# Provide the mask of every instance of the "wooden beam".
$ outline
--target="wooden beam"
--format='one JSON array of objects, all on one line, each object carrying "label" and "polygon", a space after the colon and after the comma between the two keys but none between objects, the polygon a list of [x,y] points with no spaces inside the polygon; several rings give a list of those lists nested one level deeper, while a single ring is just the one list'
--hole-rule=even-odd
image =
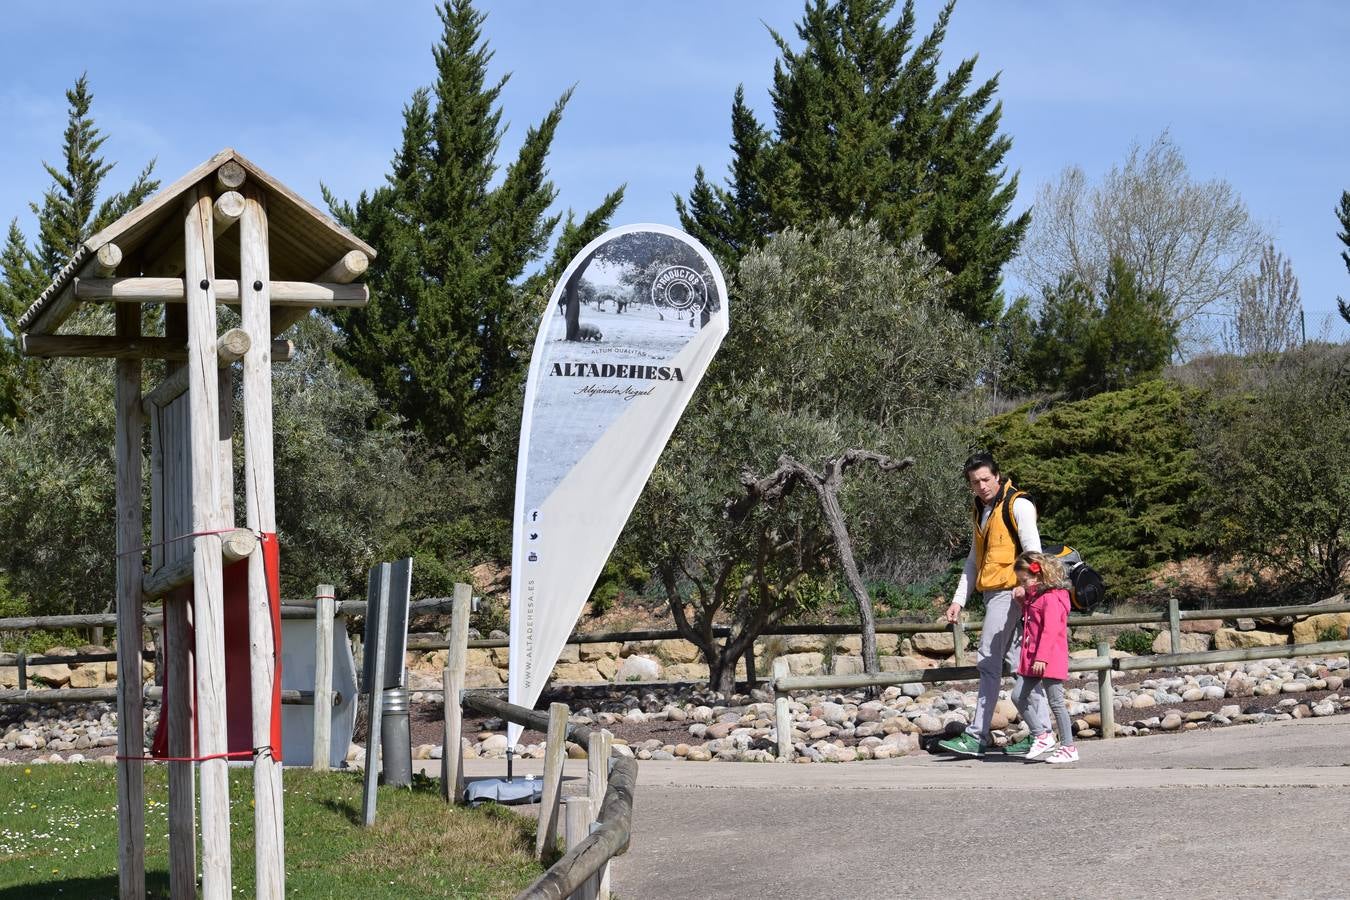
[{"label": "wooden beam", "polygon": [[244,358],[252,343],[248,333],[240,328],[233,328],[221,335],[217,341],[217,350],[218,364],[223,367]]},{"label": "wooden beam", "polygon": [[[145,407],[148,412],[152,404],[157,407],[164,407],[188,390],[188,376],[185,368],[179,368],[168,376],[145,396]],[[294,344],[287,340],[272,340],[271,345],[271,357],[273,362],[286,362],[292,359],[294,352]],[[222,335],[222,340],[230,334]]]},{"label": "wooden beam", "polygon": [[222,548],[221,535],[208,533],[231,525],[221,520],[219,457],[216,451],[219,403],[215,346],[217,338],[217,300],[210,285],[214,276],[213,210],[210,196],[197,186],[186,196],[184,237],[190,383],[191,485],[192,530],[194,534],[193,574],[197,725],[201,790],[202,890],[203,900],[228,900],[232,897],[230,831],[226,726]]},{"label": "wooden beam", "polygon": [[227,191],[216,198],[213,205],[213,212],[215,231],[217,239],[238,221],[243,212],[244,206],[244,197],[236,191]]},{"label": "wooden beam", "polygon": [[[116,417],[115,446],[116,461],[117,633],[117,666],[118,752],[117,779],[119,842],[119,891],[121,898],[139,898],[145,895],[144,866],[145,838],[143,772],[140,762],[132,758],[144,754],[144,732],[141,687],[142,553],[137,551],[142,545],[142,464],[141,445],[144,422],[141,406],[141,366],[139,360],[125,359],[117,363],[115,394]],[[117,310],[116,323],[118,334],[133,341],[141,329],[137,309]]]},{"label": "wooden beam", "polygon": [[[74,290],[79,301],[131,303],[183,303],[185,298],[184,279],[172,277],[139,277],[107,279],[80,279]],[[272,306],[330,307],[359,307],[368,304],[369,290],[366,285],[316,282],[275,281],[268,283]],[[234,306],[240,304],[240,282],[232,279],[216,279],[212,285],[214,295],[219,302]]]},{"label": "wooden beam", "polygon": [[[181,557],[144,576],[141,589],[144,596],[151,599],[163,597],[180,587],[193,582],[194,554]],[[220,557],[223,564],[230,564],[249,557],[258,544],[257,535],[246,529],[236,529],[218,537],[220,544]]]},{"label": "wooden beam", "polygon": [[316,771],[328,771],[330,767],[332,710],[333,640],[333,625],[335,602],[335,586],[328,584],[318,584],[315,597],[315,668],[312,769]]},{"label": "wooden beam", "polygon": [[[320,283],[349,284],[369,270],[370,256],[359,250],[354,250],[347,253],[317,277],[315,281]],[[296,322],[306,317],[310,313],[310,308],[273,310],[271,317],[271,333],[275,335],[280,334]],[[369,296],[367,288],[367,301]]]},{"label": "wooden beam", "polygon": [[245,184],[247,176],[246,169],[236,161],[231,159],[222,164],[216,171],[216,185],[219,190],[226,191],[236,191]]},{"label": "wooden beam", "polygon": [[119,246],[114,243],[107,243],[96,252],[95,274],[100,278],[108,278],[113,276],[118,266],[122,262],[123,254]]},{"label": "wooden beam", "polygon": [[[245,204],[240,221],[241,325],[251,339],[251,347],[242,359],[243,394],[244,468],[247,525],[261,534],[277,533],[273,463],[272,368],[270,356],[270,255],[266,198],[258,187],[251,184],[245,185]],[[282,899],[285,894],[284,842],[284,815],[281,762],[271,749],[273,710],[273,691],[277,675],[279,635],[275,634],[264,548],[258,545],[250,554],[248,568],[248,605],[255,825],[256,897]]]},{"label": "wooden beam", "polygon": [[[47,358],[68,357],[83,357],[94,358],[188,360],[189,348],[180,341],[170,338],[148,337],[118,337],[91,335],[39,335],[25,334],[22,339],[23,350],[26,356]],[[289,361],[293,352],[293,345],[287,340],[270,341],[271,354],[274,361]],[[237,343],[237,338],[229,338],[232,346]],[[225,366],[239,357],[225,360]]]}]

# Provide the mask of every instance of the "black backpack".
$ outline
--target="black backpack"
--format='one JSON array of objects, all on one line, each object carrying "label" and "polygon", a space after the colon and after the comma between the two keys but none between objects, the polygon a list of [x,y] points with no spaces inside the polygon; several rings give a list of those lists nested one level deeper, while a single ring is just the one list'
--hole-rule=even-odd
[{"label": "black backpack", "polygon": [[[1083,560],[1079,552],[1066,545],[1043,543],[1042,554],[1056,558],[1064,565],[1070,584],[1071,611],[1081,614],[1091,613],[1101,605],[1105,595],[1105,584],[1100,574]],[[1018,556],[1022,551],[1021,543],[1012,512],[1013,502],[1019,497],[1027,495],[1022,491],[1014,491],[1007,496],[1002,506],[1004,523],[1014,543]]]}]

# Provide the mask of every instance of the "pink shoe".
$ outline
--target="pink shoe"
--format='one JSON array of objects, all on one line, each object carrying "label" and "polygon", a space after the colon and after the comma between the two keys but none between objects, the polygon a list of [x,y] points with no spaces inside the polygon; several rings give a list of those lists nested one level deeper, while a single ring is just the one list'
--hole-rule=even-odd
[{"label": "pink shoe", "polygon": [[1075,745],[1062,745],[1047,757],[1045,761],[1050,764],[1074,763],[1080,759]]},{"label": "pink shoe", "polygon": [[1031,746],[1026,754],[1026,760],[1035,759],[1047,753],[1055,748],[1058,744],[1053,732],[1049,732],[1036,736]]}]

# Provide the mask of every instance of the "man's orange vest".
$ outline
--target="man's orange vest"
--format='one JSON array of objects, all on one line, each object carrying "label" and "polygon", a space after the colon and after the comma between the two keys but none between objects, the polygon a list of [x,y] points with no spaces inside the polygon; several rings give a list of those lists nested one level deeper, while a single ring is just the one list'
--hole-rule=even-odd
[{"label": "man's orange vest", "polygon": [[1011,529],[1017,527],[1011,512],[1013,500],[1025,494],[1014,487],[1005,479],[983,528],[980,523],[982,507],[978,499],[974,500],[974,542],[976,553],[976,589],[982,591],[1009,590],[1017,585],[1014,565],[1018,551],[1019,541]]}]

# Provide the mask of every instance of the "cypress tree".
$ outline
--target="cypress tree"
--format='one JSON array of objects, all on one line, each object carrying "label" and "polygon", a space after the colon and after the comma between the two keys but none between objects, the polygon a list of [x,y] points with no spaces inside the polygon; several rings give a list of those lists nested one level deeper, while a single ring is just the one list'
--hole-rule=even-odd
[{"label": "cypress tree", "polygon": [[141,203],[160,186],[158,180],[152,179],[153,160],[144,167],[128,189],[97,201],[102,184],[115,165],[97,154],[106,140],[89,115],[93,99],[86,74],[82,74],[67,93],[68,119],[63,138],[61,167],[43,161],[43,167],[52,180],[40,203],[28,204],[37,217],[38,241],[31,247],[16,218],[11,221],[0,257],[0,319],[0,422],[12,420],[18,413],[18,392],[32,370],[33,361],[22,358],[17,341],[17,320],[75,252],[81,242]]},{"label": "cypress tree", "polygon": [[[541,122],[528,130],[518,155],[496,186],[491,186],[503,131],[498,98],[509,75],[489,84],[487,70],[491,55],[480,34],[484,16],[467,0],[446,0],[438,11],[444,28],[433,53],[437,75],[432,89],[419,89],[405,109],[402,142],[385,185],[350,205],[324,194],[337,219],[380,251],[368,274],[372,298],[368,308],[335,312],[334,321],[346,338],[338,353],[373,384],[379,396],[397,413],[463,461],[475,464],[485,454],[484,440],[518,401],[519,381],[528,356],[530,331],[544,287],[542,277],[523,278],[526,268],[542,258],[561,217],[547,213],[558,192],[546,176],[545,161],[571,90],[565,92]],[[558,249],[579,247],[603,230],[622,197],[622,187],[578,223],[569,213]],[[555,258],[541,274],[556,274],[561,260]]]},{"label": "cypress tree", "polygon": [[[1346,266],[1348,272],[1350,272],[1350,191],[1343,191],[1336,213],[1342,230],[1336,235],[1346,249],[1341,252],[1341,257]],[[1337,301],[1340,314],[1346,322],[1350,324],[1350,305],[1342,298],[1338,297]]]},{"label": "cypress tree", "polygon": [[999,271],[1015,252],[1030,219],[1027,212],[1007,222],[1018,180],[1003,167],[1012,139],[998,132],[1002,105],[994,101],[998,77],[972,87],[975,58],[964,60],[943,80],[936,69],[954,3],[945,5],[929,33],[916,43],[914,0],[907,0],[895,25],[886,24],[896,0],[810,0],[796,29],[801,49],[771,30],[780,51],[770,92],[776,127],[771,133],[759,127],[738,89],[733,108],[734,157],[726,188],[711,186],[700,169],[688,199],[677,199],[677,209],[685,229],[705,240],[732,267],[747,248],[790,225],[807,226],[826,218],[873,220],[894,245],[917,236],[953,276],[949,304],[975,323],[993,322],[1000,312]]}]

